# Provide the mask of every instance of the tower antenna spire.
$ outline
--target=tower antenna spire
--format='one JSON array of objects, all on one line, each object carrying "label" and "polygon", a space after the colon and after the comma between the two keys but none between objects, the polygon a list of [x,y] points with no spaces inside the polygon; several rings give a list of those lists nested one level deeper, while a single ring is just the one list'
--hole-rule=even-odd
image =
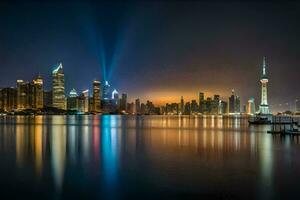
[{"label": "tower antenna spire", "polygon": [[263,76],[266,76],[266,58],[264,55],[263,60]]}]

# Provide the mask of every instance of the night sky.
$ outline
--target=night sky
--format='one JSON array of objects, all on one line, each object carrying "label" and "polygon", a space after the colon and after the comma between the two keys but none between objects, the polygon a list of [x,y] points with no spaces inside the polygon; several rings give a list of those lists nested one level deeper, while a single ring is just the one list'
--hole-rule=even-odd
[{"label": "night sky", "polygon": [[251,96],[255,97],[257,106],[260,100],[260,90],[259,75],[263,56],[267,57],[269,77],[269,100],[274,112],[279,103],[293,102],[296,98],[300,98],[299,84],[300,80],[299,58],[300,52],[300,4],[296,2],[251,2],[245,3],[232,1],[228,2],[217,1],[212,3],[195,1],[137,2],[131,1],[127,3],[121,2],[86,3],[58,2],[40,3],[36,1],[22,3],[17,1],[13,3],[0,3],[0,58],[1,62],[0,71],[1,75],[0,82],[1,87],[14,86],[17,79],[30,80],[39,73],[45,78],[45,88],[51,88],[51,72],[55,63],[62,62],[64,67],[66,82],[66,94],[74,87],[78,92],[90,87],[94,79],[108,80],[120,93],[125,92],[132,98],[139,97],[143,100],[149,99],[157,103],[172,101],[179,102],[181,94],[187,99],[197,98],[198,92],[203,91],[209,95],[220,94],[227,99],[233,87],[241,97],[243,103]]}]

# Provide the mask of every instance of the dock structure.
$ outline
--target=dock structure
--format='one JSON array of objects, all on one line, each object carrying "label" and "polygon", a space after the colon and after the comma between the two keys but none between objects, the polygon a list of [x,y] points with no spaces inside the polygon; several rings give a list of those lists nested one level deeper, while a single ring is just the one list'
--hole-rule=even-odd
[{"label": "dock structure", "polygon": [[271,130],[266,132],[270,134],[291,135],[296,136],[300,136],[299,123],[299,118],[295,118],[291,116],[274,116],[272,117]]}]

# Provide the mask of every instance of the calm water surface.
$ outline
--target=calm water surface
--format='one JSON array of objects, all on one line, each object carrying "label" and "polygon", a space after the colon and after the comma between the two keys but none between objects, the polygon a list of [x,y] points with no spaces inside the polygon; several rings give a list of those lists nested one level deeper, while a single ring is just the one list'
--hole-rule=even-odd
[{"label": "calm water surface", "polygon": [[249,126],[246,118],[198,117],[135,116],[61,116],[11,117],[7,116],[0,119],[0,192],[3,199],[131,199],[160,199],[276,199],[300,198],[300,143],[297,137],[283,137],[266,134],[269,125],[257,126]]}]

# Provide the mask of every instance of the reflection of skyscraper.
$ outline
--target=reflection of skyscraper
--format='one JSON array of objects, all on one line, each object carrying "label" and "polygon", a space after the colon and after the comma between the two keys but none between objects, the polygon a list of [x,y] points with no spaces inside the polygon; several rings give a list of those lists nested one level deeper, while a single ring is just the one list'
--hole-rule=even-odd
[{"label": "reflection of skyscraper", "polygon": [[266,71],[266,60],[264,56],[263,61],[263,65],[261,78],[260,83],[261,81],[261,104],[259,108],[259,113],[262,114],[270,114],[269,105],[268,106],[267,95],[267,87],[268,79]]},{"label": "reflection of skyscraper", "polygon": [[66,120],[64,116],[56,116],[54,117],[53,118],[53,124],[61,124],[59,125],[54,125],[52,126],[51,137],[51,143],[50,141],[51,149],[51,163],[53,171],[53,175],[55,184],[57,190],[61,190],[61,188],[63,184],[64,173],[65,169],[66,155],[66,146],[67,148],[66,141],[66,126],[62,124],[66,124],[65,120]]},{"label": "reflection of skyscraper", "polygon": [[35,126],[34,137],[34,144],[35,158],[35,162],[36,172],[38,176],[41,176],[42,172],[43,156],[43,132],[42,134],[43,127],[41,124],[43,121],[43,116],[35,116],[35,123],[34,128]]},{"label": "reflection of skyscraper", "polygon": [[52,88],[53,96],[52,94],[53,102],[52,100],[53,107],[61,109],[65,109],[66,107],[65,96],[64,77],[63,68],[62,63],[60,63],[55,66],[56,68],[53,70],[52,75],[53,80],[52,83],[53,90]]},{"label": "reflection of skyscraper", "polygon": [[93,83],[93,110],[91,111],[96,112],[100,112],[101,110],[101,85],[100,81],[95,80]]}]

